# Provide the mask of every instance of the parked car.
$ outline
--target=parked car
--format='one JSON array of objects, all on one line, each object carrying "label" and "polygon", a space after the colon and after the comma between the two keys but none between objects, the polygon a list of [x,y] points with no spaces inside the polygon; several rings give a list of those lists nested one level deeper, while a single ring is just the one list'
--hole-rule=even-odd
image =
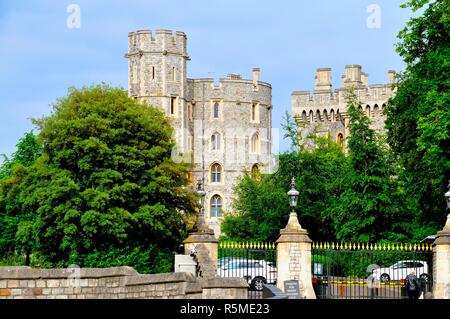
[{"label": "parked car", "polygon": [[269,283],[270,284],[276,284],[277,270],[273,263],[263,260],[249,260],[238,258],[240,259],[219,260],[217,272],[220,277],[242,277],[249,283],[252,289],[260,291],[263,289],[263,284]]},{"label": "parked car", "polygon": [[430,278],[428,267],[427,263],[425,261],[415,260],[402,260],[388,267],[376,269],[374,270],[373,275],[374,279],[382,282],[397,281],[404,280],[411,271],[415,271],[417,277],[423,281],[428,282]]}]

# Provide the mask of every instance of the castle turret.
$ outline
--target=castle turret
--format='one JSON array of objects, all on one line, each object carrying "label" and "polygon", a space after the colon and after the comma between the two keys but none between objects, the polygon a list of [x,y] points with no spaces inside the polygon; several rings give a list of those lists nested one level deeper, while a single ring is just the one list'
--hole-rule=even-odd
[{"label": "castle turret", "polygon": [[361,85],[362,85],[362,76],[361,65],[353,64],[351,65],[346,65],[345,68],[345,73],[343,77],[343,87],[351,87],[355,86],[357,87]]},{"label": "castle turret", "polygon": [[395,76],[395,71],[388,71],[389,80],[387,84],[375,84],[369,85],[368,74],[362,71],[361,66],[356,64],[345,65],[345,72],[342,78],[342,87],[332,91],[331,80],[331,68],[323,68],[317,69],[313,95],[308,91],[294,91],[291,96],[292,112],[292,116],[296,121],[300,138],[300,142],[308,148],[315,148],[315,141],[309,137],[313,135],[327,136],[334,140],[345,149],[346,147],[346,140],[350,134],[349,129],[349,118],[347,112],[347,89],[353,88],[361,107],[370,120],[372,128],[378,131],[383,131],[385,116],[383,112],[387,102],[395,93],[392,89],[391,85]]},{"label": "castle turret", "polygon": [[331,68],[318,68],[316,72],[315,81],[315,85],[314,90],[317,91],[324,91],[331,92],[332,88],[331,77]]},{"label": "castle turret", "polygon": [[129,76],[128,80],[129,84],[129,95],[136,98],[141,102],[146,102],[151,105],[159,108],[167,114],[172,120],[173,127],[182,128],[177,132],[176,141],[182,151],[186,145],[186,139],[182,136],[186,125],[185,95],[187,82],[186,75],[186,62],[189,58],[186,51],[186,45],[187,39],[185,33],[181,32],[174,32],[167,30],[157,30],[153,33],[149,30],[139,30],[128,34],[128,52],[125,56],[128,60]]}]

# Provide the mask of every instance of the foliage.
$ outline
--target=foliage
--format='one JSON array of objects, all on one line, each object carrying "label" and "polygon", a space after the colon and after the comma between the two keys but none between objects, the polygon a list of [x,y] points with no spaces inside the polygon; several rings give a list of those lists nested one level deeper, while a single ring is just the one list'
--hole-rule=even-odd
[{"label": "foliage", "polygon": [[[187,234],[186,220],[192,216],[197,206],[196,195],[185,187],[187,183],[187,165],[174,163],[170,158],[174,145],[171,126],[166,117],[158,110],[130,99],[125,91],[104,85],[99,85],[88,88],[70,89],[67,97],[59,99],[53,107],[53,114],[35,121],[41,132],[39,136],[43,145],[42,155],[24,175],[12,199],[17,201],[21,214],[33,214],[32,223],[21,223],[17,235],[21,244],[29,241],[29,230],[31,230],[36,241],[35,251],[45,265],[62,267],[75,262],[95,265],[115,265],[121,260],[146,271],[155,271],[166,269],[172,253]],[[147,262],[154,265],[143,266]]]},{"label": "foliage", "polygon": [[388,104],[386,127],[388,131],[388,142],[404,169],[399,176],[399,183],[406,195],[406,205],[412,216],[411,230],[415,238],[420,239],[439,230],[445,221],[444,194],[450,174],[450,92],[450,7],[448,1],[440,0],[435,1],[415,0],[403,5],[415,11],[423,8],[423,14],[410,20],[407,25],[399,34],[400,42],[396,49],[407,64],[406,70],[398,77],[396,85],[396,95]]},{"label": "foliage", "polygon": [[17,151],[12,155],[10,159],[6,157],[0,169],[0,257],[12,257],[17,253],[26,253],[27,258],[26,264],[30,264],[28,259],[35,242],[32,230],[34,219],[34,214],[29,211],[23,210],[21,206],[24,200],[20,195],[20,188],[31,167],[42,152],[42,146],[33,132],[28,132],[19,141],[17,145]]},{"label": "foliage", "polygon": [[386,150],[382,148],[374,130],[370,128],[370,120],[358,108],[359,103],[353,91],[349,91],[347,98],[347,111],[349,118],[348,158],[350,169],[344,180],[344,188],[336,206],[332,209],[337,240],[348,241],[375,242],[382,239],[393,240],[398,240],[403,228],[404,218],[399,205],[401,201],[396,188],[396,183],[392,176],[396,173],[391,166]]},{"label": "foliage", "polygon": [[[279,230],[285,227],[289,214],[289,203],[287,194],[289,190],[292,177],[296,177],[296,187],[300,193],[296,210],[303,227],[309,229],[311,238],[315,240],[329,240],[334,239],[331,215],[329,210],[334,204],[342,186],[342,179],[346,169],[346,161],[341,148],[331,141],[319,137],[316,141],[318,147],[310,152],[298,146],[298,152],[292,151],[279,155],[279,170],[272,175],[262,175],[260,179],[254,179],[246,173],[235,189],[236,199],[234,203],[235,214],[227,214],[222,223],[222,231],[227,235],[223,237],[234,240],[276,240],[279,235]],[[289,121],[286,125],[294,125]]]}]

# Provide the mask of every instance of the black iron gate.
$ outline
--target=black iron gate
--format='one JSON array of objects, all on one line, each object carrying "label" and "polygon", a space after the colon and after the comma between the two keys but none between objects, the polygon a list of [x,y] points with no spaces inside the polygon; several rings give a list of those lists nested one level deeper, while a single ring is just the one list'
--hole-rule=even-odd
[{"label": "black iron gate", "polygon": [[218,263],[217,267],[219,276],[224,277],[237,277],[244,278],[248,283],[250,287],[249,298],[254,299],[262,298],[263,284],[275,284],[277,277],[276,261],[275,244],[270,242],[237,242],[223,241],[219,242],[218,257]]},{"label": "black iron gate", "polygon": [[418,278],[423,296],[432,289],[433,282],[432,273],[432,250],[430,244],[391,244],[385,243],[377,244],[355,243],[312,243],[312,263],[313,285],[317,298],[324,299],[401,299],[408,298],[405,285],[405,277],[413,271]]}]

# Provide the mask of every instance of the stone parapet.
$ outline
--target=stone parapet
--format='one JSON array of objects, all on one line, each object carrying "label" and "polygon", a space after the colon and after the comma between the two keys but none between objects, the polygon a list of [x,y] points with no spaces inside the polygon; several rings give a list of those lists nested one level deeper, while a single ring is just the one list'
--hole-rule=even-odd
[{"label": "stone parapet", "polygon": [[229,299],[238,298],[247,298],[248,286],[244,279],[232,278],[218,278],[211,281],[198,278],[189,273],[140,274],[130,267],[49,269],[33,269],[29,267],[0,267],[0,299],[175,299],[186,298],[190,299],[217,298]]}]

